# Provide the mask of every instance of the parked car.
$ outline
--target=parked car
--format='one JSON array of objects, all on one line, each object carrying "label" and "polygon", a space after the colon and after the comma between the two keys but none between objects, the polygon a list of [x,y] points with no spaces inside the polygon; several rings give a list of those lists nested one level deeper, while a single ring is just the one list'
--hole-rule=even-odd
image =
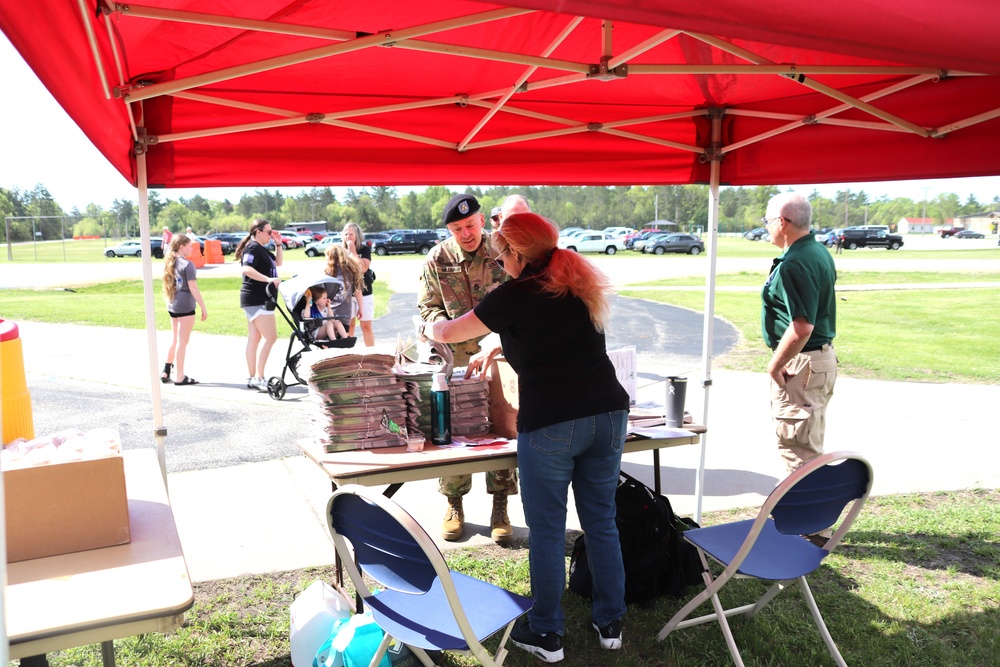
[{"label": "parked car", "polygon": [[769,236],[766,228],[760,227],[762,228],[755,228],[751,230],[744,233],[743,235],[747,240],[756,241],[766,240]]},{"label": "parked car", "polygon": [[666,237],[670,233],[666,232],[655,232],[646,236],[645,238],[639,237],[633,241],[631,249],[638,252],[644,252],[645,247],[656,240]]},{"label": "parked car", "polygon": [[384,232],[372,232],[370,233],[365,233],[365,243],[370,247],[374,247],[374,243],[381,241],[385,241],[389,239],[390,235]]},{"label": "parked car", "polygon": [[966,229],[962,227],[950,227],[938,230],[938,233],[941,238],[949,238],[957,235]]},{"label": "parked car", "polygon": [[961,231],[954,235],[955,238],[960,238],[981,239],[986,238],[984,234],[971,230],[966,229]]},{"label": "parked car", "polygon": [[628,234],[622,239],[626,249],[633,250],[637,241],[644,240],[656,234],[665,233],[661,230],[653,229],[645,229],[633,234]]},{"label": "parked car", "polygon": [[847,249],[852,250],[862,247],[884,247],[890,250],[900,249],[904,244],[902,236],[888,233],[887,227],[875,227],[869,226],[865,228],[859,227],[845,228],[841,235],[841,244]]},{"label": "parked car", "polygon": [[667,252],[684,253],[693,255],[697,255],[705,251],[705,246],[701,239],[690,234],[678,233],[672,233],[656,237],[651,240],[643,247],[642,252],[661,255]]},{"label": "parked car", "polygon": [[298,246],[290,245],[287,247],[304,247],[314,241],[311,234],[298,232],[293,230],[279,230],[279,232],[283,238],[295,239],[300,245]]},{"label": "parked car", "polygon": [[283,232],[279,232],[281,235],[281,239],[282,247],[287,250],[288,249],[301,248],[304,244],[302,240],[296,235],[288,235]]},{"label": "parked car", "polygon": [[233,253],[235,246],[232,242],[226,239],[214,238],[210,236],[208,237],[195,237],[199,242],[199,246],[203,254],[204,252],[204,244],[205,240],[218,240],[220,243],[221,251],[223,255],[227,255]]},{"label": "parked car", "polygon": [[[246,236],[246,234],[227,232],[218,232],[207,235],[205,238],[222,241],[222,248],[223,254],[230,254]],[[226,248],[227,242],[231,248],[227,251]]]},{"label": "parked car", "polygon": [[440,240],[435,231],[415,230],[400,230],[391,233],[388,239],[375,242],[372,247],[375,254],[382,256],[401,253],[418,253],[425,256]]},{"label": "parked car", "polygon": [[558,242],[558,247],[579,252],[602,252],[612,256],[620,250],[624,250],[624,243],[619,236],[599,231],[589,231],[570,237],[561,237]]},{"label": "parked car", "polygon": [[635,228],[616,226],[618,227],[608,227],[603,230],[605,233],[609,233],[614,235],[623,237],[628,234],[634,232]]},{"label": "parked car", "polygon": [[310,243],[305,247],[305,255],[311,257],[316,257],[321,255],[325,255],[327,249],[331,246],[341,244],[342,240],[339,234],[336,236],[331,235],[325,237],[321,240]]},{"label": "parked car", "polygon": [[[142,249],[141,240],[136,239],[134,240],[128,240],[105,250],[104,255],[109,258],[129,256],[138,257],[142,257]],[[160,259],[164,257],[162,246],[162,238],[158,237],[151,237],[150,241],[152,257]]]},{"label": "parked car", "polygon": [[307,228],[296,228],[296,232],[301,235],[308,236],[310,237],[312,241],[318,241],[323,239],[327,232],[320,230],[314,230]]},{"label": "parked car", "polygon": [[836,243],[837,238],[842,235],[843,229],[833,229],[825,233],[817,233],[815,237],[817,241],[822,243],[828,247],[833,247]]}]

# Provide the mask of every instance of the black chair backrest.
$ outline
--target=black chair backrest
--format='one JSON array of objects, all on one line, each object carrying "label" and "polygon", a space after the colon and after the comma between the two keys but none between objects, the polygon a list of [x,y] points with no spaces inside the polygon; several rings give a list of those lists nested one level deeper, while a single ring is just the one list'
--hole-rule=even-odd
[{"label": "black chair backrest", "polygon": [[392,516],[382,508],[357,495],[344,494],[335,497],[331,510],[331,522],[336,531],[350,541],[361,570],[382,585],[391,589],[409,593],[423,593],[431,587],[437,575],[425,552],[408,531]]},{"label": "black chair backrest", "polygon": [[870,471],[868,465],[862,460],[849,458],[819,468],[802,479],[779,500],[771,514],[777,529],[784,534],[812,534],[831,527],[837,520],[848,503],[862,497],[868,489]]}]

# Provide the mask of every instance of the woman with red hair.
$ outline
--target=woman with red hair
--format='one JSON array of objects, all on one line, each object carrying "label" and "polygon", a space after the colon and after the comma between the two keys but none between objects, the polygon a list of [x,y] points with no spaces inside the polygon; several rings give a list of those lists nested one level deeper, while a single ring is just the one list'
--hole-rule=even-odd
[{"label": "woman with red hair", "polygon": [[[465,341],[497,331],[505,358],[520,378],[517,448],[523,506],[530,534],[530,564],[533,607],[511,634],[512,642],[548,663],[562,660],[565,625],[561,599],[565,584],[565,532],[569,485],[573,486],[577,512],[586,536],[588,558],[594,577],[592,623],[603,649],[621,648],[621,618],[624,613],[624,571],[615,517],[615,497],[627,424],[629,400],[606,353],[604,332],[609,316],[610,281],[587,260],[573,251],[557,248],[558,232],[554,224],[534,213],[516,213],[506,218],[490,238],[496,261],[511,278],[486,295],[473,311],[458,318],[427,323],[422,331],[427,338],[441,342]],[[485,366],[470,361],[470,374]]]}]

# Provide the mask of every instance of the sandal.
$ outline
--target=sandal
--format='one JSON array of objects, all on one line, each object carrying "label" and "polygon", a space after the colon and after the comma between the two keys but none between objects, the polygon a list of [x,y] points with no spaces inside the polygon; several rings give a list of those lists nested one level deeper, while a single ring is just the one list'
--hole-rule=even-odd
[{"label": "sandal", "polygon": [[166,384],[171,382],[170,376],[172,371],[173,365],[172,363],[165,363],[160,379],[162,383]]},{"label": "sandal", "polygon": [[200,383],[189,376],[185,376],[183,380],[175,382],[175,386],[195,385]]}]

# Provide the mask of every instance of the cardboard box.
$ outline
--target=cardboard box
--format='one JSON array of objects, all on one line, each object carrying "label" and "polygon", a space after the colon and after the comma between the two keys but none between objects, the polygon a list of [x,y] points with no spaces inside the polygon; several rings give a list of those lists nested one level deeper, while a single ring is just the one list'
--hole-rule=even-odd
[{"label": "cardboard box", "polygon": [[517,438],[517,417],[519,405],[518,396],[518,377],[505,359],[499,357],[493,360],[490,370],[490,419],[492,423],[492,432],[500,437]]},{"label": "cardboard box", "polygon": [[12,562],[125,544],[130,542],[130,531],[123,459],[118,457],[58,464],[3,472],[4,480],[8,561]]}]

